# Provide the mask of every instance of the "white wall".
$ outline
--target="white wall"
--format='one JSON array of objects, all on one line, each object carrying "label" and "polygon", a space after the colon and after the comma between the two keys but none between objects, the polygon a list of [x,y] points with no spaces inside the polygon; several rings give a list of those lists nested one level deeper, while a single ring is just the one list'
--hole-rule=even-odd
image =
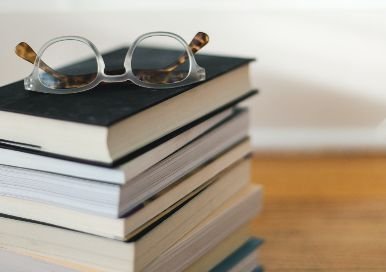
[{"label": "white wall", "polygon": [[122,1],[103,1],[97,0],[75,1],[4,1],[0,1],[0,85],[19,79],[30,72],[31,66],[17,59],[13,53],[14,46],[23,39],[37,48],[50,38],[62,35],[81,35],[90,39],[102,50],[127,43],[143,32],[158,30],[166,30],[178,33],[188,39],[201,29],[211,35],[211,41],[205,51],[215,53],[258,57],[258,62],[252,65],[252,78],[254,85],[260,89],[261,93],[254,103],[252,134],[255,146],[260,149],[291,148],[299,149],[352,148],[383,147],[386,143],[386,125],[380,130],[376,128],[386,117],[386,1],[236,1],[225,0],[199,1]]}]

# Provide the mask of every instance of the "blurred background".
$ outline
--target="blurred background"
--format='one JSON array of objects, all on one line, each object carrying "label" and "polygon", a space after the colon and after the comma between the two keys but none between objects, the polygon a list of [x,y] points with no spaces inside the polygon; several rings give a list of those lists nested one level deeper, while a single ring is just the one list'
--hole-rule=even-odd
[{"label": "blurred background", "polygon": [[378,150],[386,147],[386,63],[386,1],[347,1],[317,0],[312,1],[256,0],[231,1],[227,0],[198,1],[174,0],[159,1],[153,0],[138,1],[126,0],[103,1],[99,0],[46,0],[30,1],[26,0],[12,1],[2,0],[0,4],[0,86],[24,78],[31,70],[31,65],[18,59],[13,53],[15,44],[25,40],[37,49],[53,37],[64,35],[81,35],[93,41],[100,51],[109,50],[129,43],[144,32],[162,30],[176,32],[188,40],[198,31],[205,31],[210,35],[211,41],[204,51],[208,53],[255,57],[259,60],[251,66],[251,81],[262,92],[253,102],[253,123],[251,133],[255,149],[264,151],[281,150],[310,151],[341,150]]}]

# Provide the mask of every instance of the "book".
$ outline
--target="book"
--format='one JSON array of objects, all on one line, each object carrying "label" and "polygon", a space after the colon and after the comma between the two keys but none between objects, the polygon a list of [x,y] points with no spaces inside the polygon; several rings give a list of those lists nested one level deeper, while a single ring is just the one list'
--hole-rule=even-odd
[{"label": "book", "polygon": [[[237,223],[224,220],[220,225],[220,223],[214,224],[210,223],[211,219],[208,218],[180,240],[172,247],[167,250],[163,253],[154,261],[150,265],[146,266],[146,271],[183,271],[200,258],[206,254],[233,232],[241,226],[239,221]],[[251,210],[245,209],[239,212],[247,214],[251,214]],[[249,216],[250,220],[242,221],[242,224],[245,224],[251,220],[253,216]],[[239,220],[235,214],[233,214],[233,220]],[[245,272],[249,270],[241,270]],[[200,226],[206,226],[201,228]],[[255,216],[256,212],[254,212]]]},{"label": "book", "polygon": [[[262,267],[256,267],[256,253],[261,244],[261,240],[254,238],[245,238],[246,235],[245,226],[240,228],[233,233],[206,256],[198,260],[194,265],[183,271],[209,271],[213,272],[224,271],[240,272],[249,271],[262,271]],[[35,270],[41,272],[91,272],[102,272],[102,270],[90,268],[86,266],[73,263],[67,261],[40,255],[36,255],[32,253],[29,255],[22,255],[22,254],[4,250],[0,250],[0,261],[2,268],[9,272],[30,272],[32,267]],[[215,266],[209,266],[215,253],[224,259]],[[228,254],[224,254],[223,246],[229,246],[225,250],[234,249]],[[180,270],[173,269],[169,272]],[[217,255],[215,258],[219,258]]]},{"label": "book", "polygon": [[[164,214],[169,212],[207,187],[212,185],[215,181],[226,178],[231,174],[230,178],[236,178],[241,181],[234,185],[230,185],[236,190],[250,181],[250,159],[242,159],[250,153],[250,143],[246,141],[238,145],[214,160],[208,163],[190,175],[186,177],[170,188],[166,189],[158,195],[146,202],[143,206],[127,216],[122,218],[112,218],[90,214],[43,203],[10,197],[4,196],[0,196],[0,213],[10,215],[16,217],[58,226],[109,238],[120,240],[127,240],[137,231],[143,226],[148,225],[160,218]],[[212,187],[210,191],[215,191]],[[218,190],[226,190],[224,188]]]},{"label": "book", "polygon": [[137,176],[123,184],[114,184],[60,175],[44,172],[7,166],[1,166],[0,177],[0,195],[4,195],[52,204],[72,209],[116,218],[124,216],[135,209],[145,201],[204,164],[237,144],[246,138],[248,133],[248,113],[244,110],[236,112],[225,121],[211,130]]},{"label": "book", "polygon": [[169,134],[114,163],[114,165],[98,165],[50,156],[49,154],[36,154],[10,146],[3,146],[0,150],[0,165],[4,165],[13,166],[19,168],[29,169],[75,177],[105,182],[110,183],[123,184],[181,148],[222,122],[233,114],[233,109],[227,109],[213,116],[206,116],[191,124],[182,128],[171,134]]},{"label": "book", "polygon": [[33,271],[46,272],[76,272],[75,268],[79,268],[79,266],[77,267],[70,268],[52,263],[43,260],[38,258],[33,258],[29,256],[25,256],[20,254],[17,254],[13,252],[0,249],[0,262],[2,271],[11,272],[29,272]]},{"label": "book", "polygon": [[[208,114],[220,111],[256,93],[250,86],[248,76],[248,64],[253,59],[227,57],[197,54],[196,58],[199,64],[206,68],[207,76],[206,81],[188,86],[159,90],[142,88],[132,84],[122,83],[101,85],[88,92],[70,95],[52,95],[25,91],[22,80],[0,88],[0,122],[2,126],[0,133],[0,142],[5,146],[23,147],[22,148],[95,162],[110,164],[148,144]],[[103,55],[107,67],[121,67],[127,47]],[[166,49],[160,49],[160,54],[166,55],[174,53]],[[147,50],[140,50],[145,55]],[[86,65],[84,62],[76,65]]]},{"label": "book", "polygon": [[186,269],[184,270],[185,272],[208,271],[214,267],[244,244],[249,239],[251,235],[250,224],[247,224],[242,226],[227,237],[207,253],[196,261]]},{"label": "book", "polygon": [[[6,267],[8,272],[30,272],[32,268],[41,272],[75,272],[73,271],[82,272],[103,272],[99,269],[93,269],[89,267],[64,260],[62,260],[29,252],[28,255],[23,255],[19,252],[15,253],[10,251],[0,250],[0,262],[5,269]],[[232,233],[223,241],[207,254],[198,260],[185,271],[187,272],[208,271],[247,242],[250,236],[249,224],[242,226]],[[47,271],[46,267],[52,269]]]},{"label": "book", "polygon": [[262,244],[262,240],[254,237],[252,237],[241,246],[241,247],[236,250],[230,255],[228,256],[213,268],[209,272],[217,272],[228,271],[232,272],[241,271],[239,272],[246,271],[253,271],[257,265],[257,251],[258,247]]},{"label": "book", "polygon": [[[184,254],[187,258],[192,252],[188,245],[198,240],[200,242],[221,240],[254,217],[261,208],[261,188],[255,185],[249,185],[226,202],[218,209],[197,222],[193,222],[196,214],[204,213],[206,209],[197,209],[193,212],[184,214],[185,219],[179,218],[178,213],[173,214],[170,218],[158,225],[153,231],[157,233],[151,239],[146,235],[137,240],[125,243],[91,235],[38,224],[5,218],[0,218],[0,247],[27,255],[29,254],[47,256],[53,259],[64,260],[87,266],[91,269],[97,269],[111,271],[140,271],[165,264],[161,258],[162,252],[167,252],[167,257],[172,258],[171,253]],[[165,223],[169,221],[173,223],[165,227]],[[174,246],[178,241],[178,247]],[[178,249],[186,248],[182,251]],[[182,255],[178,255],[179,260]],[[176,268],[180,265],[176,263]]]}]

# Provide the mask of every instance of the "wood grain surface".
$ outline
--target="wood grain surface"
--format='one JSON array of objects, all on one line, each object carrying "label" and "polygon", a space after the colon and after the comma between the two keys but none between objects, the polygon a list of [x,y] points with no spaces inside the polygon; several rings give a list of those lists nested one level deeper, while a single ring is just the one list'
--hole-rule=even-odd
[{"label": "wood grain surface", "polygon": [[254,221],[253,226],[256,235],[265,239],[265,243],[261,249],[261,259],[266,271],[356,271],[377,272],[386,271],[386,155],[355,154],[351,155],[323,155],[319,156],[311,155],[263,155],[255,154],[253,161],[253,177],[255,182],[264,185],[265,191],[264,210],[260,217]]}]

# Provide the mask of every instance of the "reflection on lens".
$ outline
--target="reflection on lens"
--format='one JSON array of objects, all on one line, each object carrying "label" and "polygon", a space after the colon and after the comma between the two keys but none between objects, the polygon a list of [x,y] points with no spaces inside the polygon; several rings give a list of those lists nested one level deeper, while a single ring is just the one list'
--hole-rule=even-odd
[{"label": "reflection on lens", "polygon": [[39,79],[44,86],[53,89],[65,89],[80,88],[88,85],[96,79],[98,68],[96,57],[92,49],[86,44],[82,42],[74,40],[65,40],[53,44],[45,50],[38,65],[39,69]]},{"label": "reflection on lens", "polygon": [[182,81],[187,78],[189,73],[190,63],[188,55],[184,46],[179,41],[174,38],[166,36],[152,36],[141,41],[135,49],[132,56],[132,66],[133,74],[142,82],[154,84],[173,84]]}]

